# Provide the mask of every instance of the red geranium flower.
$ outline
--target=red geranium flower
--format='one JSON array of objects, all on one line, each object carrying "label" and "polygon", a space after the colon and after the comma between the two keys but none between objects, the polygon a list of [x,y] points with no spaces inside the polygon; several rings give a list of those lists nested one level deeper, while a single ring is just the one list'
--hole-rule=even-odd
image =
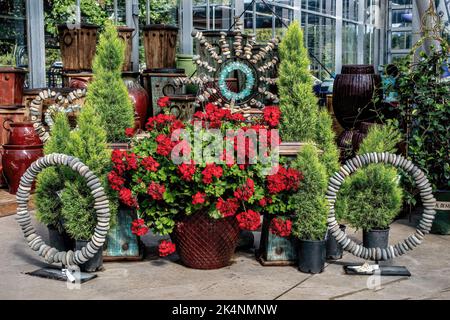
[{"label": "red geranium flower", "polygon": [[128,137],[132,137],[134,136],[135,132],[134,128],[126,128],[125,131],[125,135]]},{"label": "red geranium flower", "polygon": [[239,224],[239,227],[243,230],[255,231],[256,230],[260,227],[260,214],[252,210],[249,210],[242,212],[237,215],[236,218]]},{"label": "red geranium flower", "polygon": [[162,129],[169,124],[173,123],[176,119],[177,118],[173,115],[169,115],[163,114],[161,113],[154,117],[150,117],[147,122],[146,124],[146,128],[149,132],[155,129],[157,130],[161,130]]},{"label": "red geranium flower", "polygon": [[271,222],[269,229],[271,233],[276,235],[280,237],[286,237],[290,236],[292,228],[292,223],[293,222],[288,219],[276,218],[273,218]]},{"label": "red geranium flower", "polygon": [[125,182],[125,179],[118,175],[116,171],[111,171],[108,175],[108,180],[112,189],[118,191],[120,191]]},{"label": "red geranium flower", "polygon": [[216,204],[216,206],[217,210],[221,213],[223,217],[227,217],[234,216],[239,206],[238,200],[236,198],[232,198],[225,200],[221,198],[219,198]]},{"label": "red geranium flower", "polygon": [[156,172],[158,167],[161,165],[152,157],[150,156],[147,157],[143,158],[141,162],[141,165],[148,171]]},{"label": "red geranium flower", "polygon": [[136,236],[141,236],[145,235],[148,231],[149,229],[145,224],[145,223],[143,219],[137,219],[132,222],[132,224],[131,229],[133,234],[138,235]]},{"label": "red geranium flower", "polygon": [[280,122],[281,112],[278,106],[268,106],[264,108],[264,120],[269,126],[274,127],[278,126],[279,122]]},{"label": "red geranium flower", "polygon": [[125,158],[127,165],[126,170],[137,170],[138,168],[138,163],[136,154],[132,152],[130,153],[126,152],[125,154]]},{"label": "red geranium flower", "polygon": [[219,178],[222,176],[223,172],[222,167],[218,166],[213,163],[211,164],[207,164],[205,168],[202,172],[203,177],[202,181],[206,184],[208,184],[212,183],[213,179],[213,177]]},{"label": "red geranium flower", "polygon": [[192,204],[194,205],[199,204],[203,204],[205,202],[206,198],[206,193],[198,192],[196,194],[192,196]]},{"label": "red geranium flower", "polygon": [[182,164],[178,166],[178,170],[181,175],[181,179],[185,180],[186,181],[192,181],[194,175],[196,171],[196,167],[192,160],[190,164],[182,163]]},{"label": "red geranium flower", "polygon": [[159,184],[155,182],[151,182],[147,190],[147,194],[148,194],[155,200],[161,200],[163,199],[163,195],[166,190],[164,185]]},{"label": "red geranium flower", "polygon": [[243,186],[239,188],[234,192],[234,196],[238,199],[240,200],[247,201],[253,196],[254,192],[254,182],[252,179],[248,178],[246,182]]},{"label": "red geranium flower", "polygon": [[286,190],[297,190],[299,186],[300,182],[303,178],[302,173],[292,168],[287,169],[283,167],[279,167],[277,173],[267,177],[267,187],[270,194],[276,194]]},{"label": "red geranium flower", "polygon": [[156,153],[161,155],[163,156],[167,156],[171,153],[173,146],[173,142],[169,136],[162,134],[161,134],[156,137],[156,142],[158,143]]},{"label": "red geranium flower", "polygon": [[131,190],[127,188],[121,188],[119,192],[119,198],[122,203],[130,207],[137,207],[137,201],[133,196]]},{"label": "red geranium flower", "polygon": [[164,240],[162,240],[159,245],[159,249],[158,249],[160,258],[161,257],[164,257],[169,255],[175,252],[176,250],[176,245],[170,241]]},{"label": "red geranium flower", "polygon": [[268,204],[271,204],[272,202],[272,198],[268,197],[263,197],[265,198],[260,199],[258,203],[259,203],[260,206],[264,207]]},{"label": "red geranium flower", "polygon": [[157,104],[160,108],[164,108],[169,106],[170,102],[170,98],[166,96],[162,97],[161,97],[157,100]]}]

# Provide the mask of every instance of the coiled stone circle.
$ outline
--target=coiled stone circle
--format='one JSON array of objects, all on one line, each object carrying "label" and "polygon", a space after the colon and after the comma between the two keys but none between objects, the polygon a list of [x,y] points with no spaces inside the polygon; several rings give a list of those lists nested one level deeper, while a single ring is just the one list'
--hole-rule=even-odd
[{"label": "coiled stone circle", "polygon": [[[346,161],[344,165],[330,178],[326,195],[329,204],[328,229],[343,249],[362,259],[380,261],[388,260],[405,254],[421,244],[425,235],[430,232],[436,214],[435,207],[436,201],[433,195],[431,185],[423,172],[409,160],[400,155],[385,152],[381,153],[368,153],[363,155],[359,155]],[[336,197],[339,190],[346,177],[350,175],[360,168],[372,163],[385,163],[402,169],[414,178],[417,187],[420,191],[420,194],[424,208],[424,211],[415,233],[397,244],[388,246],[388,248],[367,248],[355,242],[347,237],[346,233],[341,230],[335,216],[335,207]]]},{"label": "coiled stone circle", "polygon": [[[17,210],[16,219],[21,228],[28,245],[49,263],[61,263],[66,266],[80,265],[86,262],[92,258],[104,244],[110,225],[110,215],[109,202],[99,179],[88,167],[77,158],[67,155],[54,153],[40,158],[31,164],[28,169],[21,178],[19,187],[16,195],[17,205]],[[61,252],[45,243],[41,237],[37,233],[32,223],[28,208],[28,203],[33,182],[39,173],[44,169],[56,165],[65,165],[77,172],[86,179],[87,185],[90,189],[95,201],[94,208],[96,210],[97,222],[92,238],[81,250]]]}]

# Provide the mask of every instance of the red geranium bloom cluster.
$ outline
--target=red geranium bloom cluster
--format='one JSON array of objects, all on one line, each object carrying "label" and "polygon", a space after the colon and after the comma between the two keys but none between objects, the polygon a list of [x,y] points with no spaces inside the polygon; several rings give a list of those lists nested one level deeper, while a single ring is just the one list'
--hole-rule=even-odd
[{"label": "red geranium bloom cluster", "polygon": [[129,153],[125,151],[118,150],[114,150],[112,153],[111,159],[114,166],[114,168],[119,175],[121,175],[126,171],[133,170],[137,170],[138,166],[137,156],[133,153]]},{"label": "red geranium bloom cluster", "polygon": [[220,108],[212,103],[208,103],[205,108],[205,112],[196,112],[194,115],[194,120],[203,120],[204,126],[208,122],[210,128],[220,128],[222,121],[231,121],[238,122],[246,119],[239,113],[232,114],[229,109]]},{"label": "red geranium bloom cluster", "polygon": [[190,164],[182,163],[182,164],[178,166],[178,170],[181,175],[181,179],[185,180],[186,181],[192,181],[194,175],[196,171],[196,165],[195,165],[192,160]]},{"label": "red geranium bloom cluster", "polygon": [[121,188],[119,192],[119,198],[121,202],[130,207],[137,207],[137,201],[133,196],[131,190],[127,188]]},{"label": "red geranium bloom cluster", "polygon": [[236,218],[239,224],[239,227],[244,230],[248,230],[253,231],[257,230],[260,226],[260,214],[252,210],[248,210],[243,212],[242,212],[237,215]]},{"label": "red geranium bloom cluster", "polygon": [[153,157],[149,156],[144,158],[141,161],[141,165],[148,171],[156,172],[158,169],[158,168],[160,165]]},{"label": "red geranium bloom cluster", "polygon": [[126,128],[125,131],[125,135],[128,137],[133,137],[135,133],[135,129],[133,128]]},{"label": "red geranium bloom cluster", "polygon": [[175,144],[173,140],[172,142],[170,136],[164,135],[165,134],[161,134],[156,137],[157,147],[156,153],[161,155],[163,156],[169,156]]},{"label": "red geranium bloom cluster", "polygon": [[125,179],[119,175],[118,175],[116,171],[112,170],[108,175],[108,180],[110,185],[113,190],[120,191],[125,182]]},{"label": "red geranium bloom cluster", "polygon": [[221,213],[223,217],[227,217],[234,216],[239,207],[239,203],[237,199],[236,198],[232,198],[225,200],[221,198],[219,198],[216,204],[216,206],[217,210]]},{"label": "red geranium bloom cluster", "polygon": [[203,204],[205,202],[206,198],[206,193],[201,192],[197,192],[196,194],[192,196],[192,204],[196,205],[197,204]]},{"label": "red geranium bloom cluster", "polygon": [[286,237],[290,236],[292,228],[292,223],[293,222],[288,219],[276,218],[273,218],[271,222],[269,229],[271,233],[276,235],[280,237]]},{"label": "red geranium bloom cluster", "polygon": [[166,96],[162,97],[160,97],[157,101],[157,105],[161,108],[165,108],[169,106],[170,104],[170,98]]},{"label": "red geranium bloom cluster", "polygon": [[287,169],[280,166],[277,173],[273,175],[269,175],[267,178],[267,187],[270,194],[275,194],[279,193],[283,191],[295,191],[299,188],[300,182],[303,178],[302,174],[298,171],[292,168]]},{"label": "red geranium bloom cluster", "polygon": [[159,256],[162,257],[168,256],[176,251],[176,245],[170,241],[164,240],[162,240],[159,245],[158,252],[159,250]]},{"label": "red geranium bloom cluster", "polygon": [[271,127],[273,128],[278,126],[280,121],[281,116],[281,112],[279,108],[280,107],[274,106],[266,106],[263,111],[264,113],[263,118],[264,116],[264,121]]},{"label": "red geranium bloom cluster", "polygon": [[207,164],[205,168],[202,172],[203,177],[202,181],[206,184],[208,184],[212,183],[213,179],[213,177],[219,178],[222,176],[223,172],[222,167],[218,166],[213,163],[211,164]]},{"label": "red geranium bloom cluster", "polygon": [[260,199],[258,202],[261,207],[265,207],[267,204],[271,204],[273,202],[272,198],[268,197],[263,197],[265,198]]},{"label": "red geranium bloom cluster", "polygon": [[149,118],[146,124],[146,128],[148,131],[157,130],[161,130],[165,127],[169,125],[171,125],[175,122],[176,118],[174,115],[158,114],[157,116]]},{"label": "red geranium bloom cluster", "polygon": [[166,190],[164,185],[163,185],[153,182],[152,181],[148,187],[147,192],[154,200],[161,200],[163,199],[163,195]]},{"label": "red geranium bloom cluster", "polygon": [[149,229],[145,224],[145,223],[143,219],[137,219],[132,222],[132,224],[131,229],[133,234],[138,235],[136,236],[141,236],[145,235],[148,231]]},{"label": "red geranium bloom cluster", "polygon": [[237,199],[245,201],[247,201],[253,196],[254,192],[254,182],[252,179],[248,178],[245,184],[237,189],[234,193],[234,195]]}]

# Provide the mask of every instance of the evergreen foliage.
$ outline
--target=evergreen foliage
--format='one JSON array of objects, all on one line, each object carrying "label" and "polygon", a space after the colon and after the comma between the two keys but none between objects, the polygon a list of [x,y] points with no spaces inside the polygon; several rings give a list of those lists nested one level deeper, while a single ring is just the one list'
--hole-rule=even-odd
[{"label": "evergreen foliage", "polygon": [[292,167],[302,172],[304,179],[298,192],[293,197],[296,215],[292,230],[293,234],[298,238],[304,240],[323,240],[327,231],[327,226],[328,204],[325,196],[328,180],[328,178],[325,166],[320,162],[318,151],[314,145],[310,144],[304,147],[297,156],[297,159],[292,162]]},{"label": "evergreen foliage", "polygon": [[93,107],[100,116],[101,124],[105,130],[107,135],[107,141],[111,143],[116,142],[124,142],[128,140],[125,134],[125,129],[134,126],[134,112],[132,103],[128,95],[127,89],[122,80],[121,74],[125,51],[125,44],[118,36],[116,28],[110,21],[105,24],[105,30],[101,33],[99,42],[93,64],[93,80],[88,87],[87,95],[85,104]]}]

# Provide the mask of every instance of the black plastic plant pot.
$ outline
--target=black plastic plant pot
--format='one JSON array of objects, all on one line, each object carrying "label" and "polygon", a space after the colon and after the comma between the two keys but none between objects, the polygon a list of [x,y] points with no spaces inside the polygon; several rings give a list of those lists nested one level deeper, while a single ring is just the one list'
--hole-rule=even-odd
[{"label": "black plastic plant pot", "polygon": [[298,269],[302,272],[315,274],[320,273],[324,270],[325,263],[326,257],[326,241],[324,240],[317,241],[309,240],[299,240],[298,245]]},{"label": "black plastic plant pot", "polygon": [[363,233],[363,246],[367,248],[386,248],[388,247],[389,239],[389,228],[385,229],[376,230],[376,229],[368,231],[364,230]]},{"label": "black plastic plant pot", "polygon": [[74,242],[72,238],[65,232],[59,232],[59,230],[55,227],[53,225],[49,225],[48,227],[47,225],[49,237],[49,244],[50,246],[55,248],[60,251],[65,251],[72,250],[74,246]]},{"label": "black plastic plant pot", "polygon": [[[331,233],[329,233],[326,242],[326,259],[329,260],[337,260],[341,259],[343,255],[343,251],[342,247]],[[340,225],[340,227],[341,231],[345,232],[346,228],[346,226],[344,225]]]},{"label": "black plastic plant pot", "polygon": [[[84,272],[94,272],[98,271],[102,268],[103,262],[103,248],[100,248],[98,252],[95,254],[93,258],[89,260],[85,263],[79,266],[81,271]],[[82,249],[89,241],[81,240],[76,240],[76,244],[75,249],[78,250]]]}]

